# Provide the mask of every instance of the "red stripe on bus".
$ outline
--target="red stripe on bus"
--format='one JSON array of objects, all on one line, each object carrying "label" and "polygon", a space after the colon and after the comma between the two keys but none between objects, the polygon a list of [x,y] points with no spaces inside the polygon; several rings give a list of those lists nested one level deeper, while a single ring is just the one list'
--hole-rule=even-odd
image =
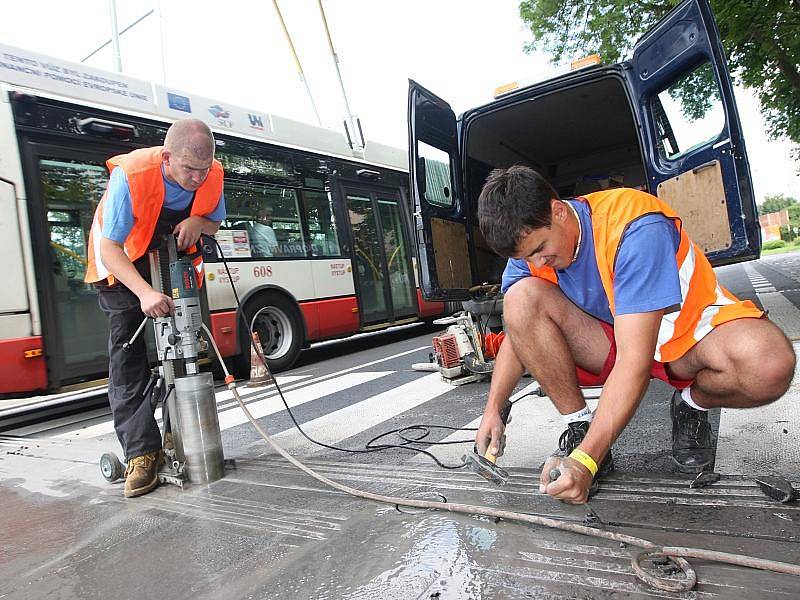
[{"label": "red stripe on bus", "polygon": [[45,359],[42,349],[42,340],[40,336],[0,340],[0,394],[46,390],[47,386],[47,375]]},{"label": "red stripe on bus", "polygon": [[417,292],[418,300],[420,311],[420,317],[441,316],[444,312],[444,302],[431,302],[424,300],[424,299],[418,287]]},{"label": "red stripe on bus", "polygon": [[236,355],[238,348],[236,311],[224,312],[214,313],[210,315],[211,327],[212,334],[221,354],[226,357]]},{"label": "red stripe on bus", "polygon": [[360,323],[357,300],[355,296],[299,303],[306,322],[307,334],[307,341],[311,341],[359,331]]},{"label": "red stripe on bus", "polygon": [[[350,333],[358,333],[360,326],[359,315],[355,296],[305,302],[299,304],[305,322],[306,332],[306,341],[313,341]],[[211,313],[211,331],[222,355],[226,357],[236,355],[238,351],[238,328],[240,324],[234,311]]]}]

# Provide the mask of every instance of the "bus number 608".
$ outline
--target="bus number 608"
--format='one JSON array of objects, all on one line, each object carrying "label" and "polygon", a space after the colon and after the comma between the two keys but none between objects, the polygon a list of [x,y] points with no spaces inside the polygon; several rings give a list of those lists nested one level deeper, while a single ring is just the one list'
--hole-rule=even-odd
[{"label": "bus number 608", "polygon": [[253,267],[254,276],[260,278],[268,277],[272,277],[272,266],[258,265]]}]

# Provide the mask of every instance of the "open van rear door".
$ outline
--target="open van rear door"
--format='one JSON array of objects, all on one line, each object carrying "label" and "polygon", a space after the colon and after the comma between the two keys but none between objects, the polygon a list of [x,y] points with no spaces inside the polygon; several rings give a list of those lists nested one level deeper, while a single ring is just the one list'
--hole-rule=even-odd
[{"label": "open van rear door", "polygon": [[410,79],[408,116],[409,124],[409,160],[410,184],[421,291],[426,300],[456,300],[469,298],[468,290],[476,278],[470,258],[469,227],[461,190],[461,161],[455,113],[448,104]]},{"label": "open van rear door", "polygon": [[760,252],[760,234],[750,172],[732,86],[716,25],[707,0],[687,0],[675,8],[638,41],[626,71],[632,91],[634,106],[643,129],[643,147],[649,190],[678,211],[691,238],[700,246],[715,265],[757,258]]}]

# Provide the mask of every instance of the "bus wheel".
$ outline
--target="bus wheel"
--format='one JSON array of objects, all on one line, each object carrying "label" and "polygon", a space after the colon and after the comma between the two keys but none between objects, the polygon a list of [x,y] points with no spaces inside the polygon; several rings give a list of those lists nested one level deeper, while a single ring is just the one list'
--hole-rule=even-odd
[{"label": "bus wheel", "polygon": [[[291,368],[296,361],[303,346],[303,329],[299,312],[295,305],[283,295],[274,293],[261,294],[250,302],[244,311],[252,331],[258,333],[259,340],[271,372],[278,372]],[[250,359],[250,346],[248,340],[243,335],[242,342],[243,351],[240,357],[247,366],[247,374],[242,376],[249,377]]]}]

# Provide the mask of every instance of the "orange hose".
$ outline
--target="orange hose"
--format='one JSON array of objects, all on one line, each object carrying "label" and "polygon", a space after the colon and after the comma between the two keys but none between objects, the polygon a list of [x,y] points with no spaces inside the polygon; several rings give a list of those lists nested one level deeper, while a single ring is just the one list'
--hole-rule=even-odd
[{"label": "orange hose", "polygon": [[484,356],[490,359],[495,358],[499,349],[505,338],[504,332],[495,333],[489,332],[483,338],[483,346]]}]

